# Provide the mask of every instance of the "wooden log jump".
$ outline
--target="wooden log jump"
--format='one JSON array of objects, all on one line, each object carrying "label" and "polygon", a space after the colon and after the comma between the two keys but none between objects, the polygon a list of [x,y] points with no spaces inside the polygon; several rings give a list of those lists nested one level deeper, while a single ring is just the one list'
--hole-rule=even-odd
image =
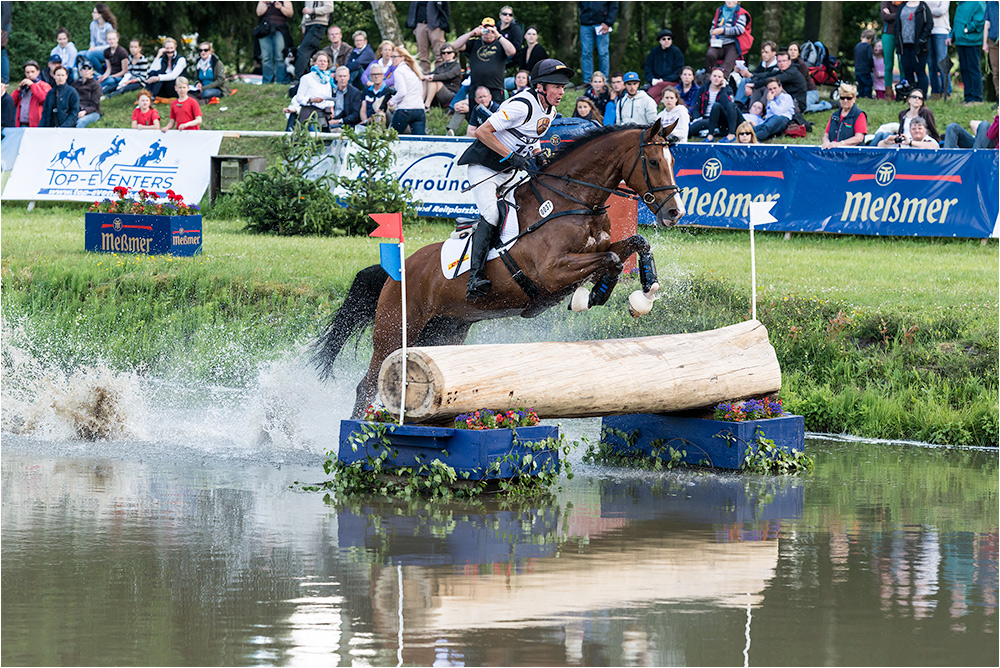
[{"label": "wooden log jump", "polygon": [[[714,330],[684,334],[594,341],[421,347],[407,349],[406,421],[418,423],[440,422],[484,407],[499,410],[521,407],[533,407],[543,419],[674,412],[711,406],[719,402],[768,394],[779,391],[781,376],[778,361],[764,325],[752,320]],[[395,351],[382,363],[377,386],[383,403],[391,409],[400,405],[402,350]]]}]

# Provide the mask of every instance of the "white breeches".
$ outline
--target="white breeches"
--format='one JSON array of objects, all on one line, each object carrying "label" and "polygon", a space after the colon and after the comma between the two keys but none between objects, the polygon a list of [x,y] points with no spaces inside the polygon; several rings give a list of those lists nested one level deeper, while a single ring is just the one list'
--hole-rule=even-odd
[{"label": "white breeches", "polygon": [[[516,179],[516,173],[498,173],[482,165],[470,164],[467,169],[467,180],[473,184],[483,181],[471,190],[475,202],[483,218],[491,225],[496,226],[500,222],[497,204],[497,189],[503,184]],[[513,204],[514,200],[512,191],[506,195],[505,200]]]}]

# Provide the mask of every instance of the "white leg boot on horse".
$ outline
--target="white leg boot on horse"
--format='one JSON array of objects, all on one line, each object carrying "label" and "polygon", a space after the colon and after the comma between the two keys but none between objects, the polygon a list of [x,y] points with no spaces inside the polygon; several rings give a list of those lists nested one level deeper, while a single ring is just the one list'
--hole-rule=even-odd
[{"label": "white leg boot on horse", "polygon": [[500,225],[493,225],[481,217],[473,234],[470,262],[471,262],[466,297],[467,301],[474,301],[486,296],[490,292],[491,282],[485,276],[485,268],[488,254],[499,237]]}]

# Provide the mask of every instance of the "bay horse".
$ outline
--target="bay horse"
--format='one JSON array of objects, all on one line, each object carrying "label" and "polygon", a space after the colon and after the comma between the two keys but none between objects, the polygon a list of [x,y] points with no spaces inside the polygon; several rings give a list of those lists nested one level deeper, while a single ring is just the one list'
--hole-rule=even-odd
[{"label": "bay horse", "polygon": [[[579,311],[606,303],[630,255],[638,253],[642,291],[651,300],[659,288],[649,242],[638,234],[612,244],[606,202],[611,193],[641,199],[655,215],[659,226],[670,228],[685,214],[673,172],[673,159],[666,139],[676,123],[663,127],[658,119],[651,127],[611,126],[592,129],[554,152],[545,166],[514,187],[514,205],[518,212],[519,236],[502,261],[488,261],[485,272],[493,286],[488,295],[471,303],[466,300],[466,274],[450,279],[443,274],[439,258],[442,242],[424,246],[404,260],[407,283],[407,340],[413,345],[451,345],[464,343],[471,325],[482,320],[517,316],[534,317],[573,294],[570,309]],[[331,375],[333,362],[352,334],[373,323],[373,354],[368,370],[358,386],[353,416],[358,418],[375,398],[380,365],[389,354],[401,347],[401,285],[376,264],[358,272],[343,302],[314,346],[314,362],[324,378]],[[592,290],[581,286],[589,278],[596,282]],[[618,190],[622,180],[633,192]]]}]

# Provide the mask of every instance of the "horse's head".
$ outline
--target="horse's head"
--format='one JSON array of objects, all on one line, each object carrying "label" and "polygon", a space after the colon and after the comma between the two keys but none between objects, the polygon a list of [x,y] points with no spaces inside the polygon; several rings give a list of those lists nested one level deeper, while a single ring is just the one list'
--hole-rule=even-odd
[{"label": "horse's head", "polygon": [[[641,195],[642,199],[654,214],[659,225],[669,228],[676,224],[685,212],[674,176],[674,161],[666,138],[675,127],[676,120],[663,128],[659,119],[650,128],[641,130],[635,157],[625,179],[628,186]],[[641,170],[636,168],[641,164]]]}]

